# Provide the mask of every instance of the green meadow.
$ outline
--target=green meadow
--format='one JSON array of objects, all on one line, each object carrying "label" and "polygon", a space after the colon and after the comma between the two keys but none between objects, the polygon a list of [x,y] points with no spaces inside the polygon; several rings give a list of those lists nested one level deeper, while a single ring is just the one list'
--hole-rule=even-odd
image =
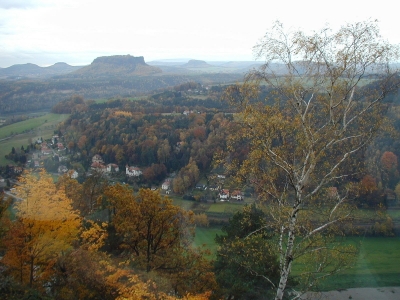
[{"label": "green meadow", "polygon": [[217,245],[215,242],[215,238],[216,234],[222,234],[221,228],[217,227],[211,227],[207,228],[197,227],[194,241],[194,245],[198,247],[204,248],[210,250],[212,258],[215,254],[217,249]]},{"label": "green meadow", "polygon": [[[328,277],[328,279],[318,285],[318,289],[323,291],[352,288],[357,287],[373,287],[396,286],[400,286],[400,237],[348,237],[343,241],[350,243],[359,245],[359,253],[357,259],[352,267],[335,276]],[[202,246],[207,248],[215,255],[217,246],[214,240],[216,234],[222,234],[221,228],[196,228],[196,234],[194,242],[195,246]],[[293,273],[298,273],[299,270],[295,268]]]},{"label": "green meadow", "polygon": [[372,287],[395,286],[400,286],[400,237],[349,237],[347,241],[354,243],[360,243],[360,249],[359,254],[354,266],[340,274],[330,278],[321,284],[320,288],[323,290],[343,289],[355,287]]}]

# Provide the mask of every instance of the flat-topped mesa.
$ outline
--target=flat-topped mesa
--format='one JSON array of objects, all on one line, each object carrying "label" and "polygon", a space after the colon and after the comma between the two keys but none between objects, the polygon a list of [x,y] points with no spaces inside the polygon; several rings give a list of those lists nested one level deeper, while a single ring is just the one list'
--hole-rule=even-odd
[{"label": "flat-topped mesa", "polygon": [[88,66],[82,68],[76,72],[73,74],[77,76],[96,78],[94,77],[106,77],[110,76],[117,77],[133,76],[148,75],[156,74],[161,72],[161,69],[146,64],[143,56],[136,57],[129,55],[116,55],[112,56],[105,56],[94,59],[92,63]]},{"label": "flat-topped mesa", "polygon": [[202,60],[198,60],[192,59],[193,60],[189,60],[188,63],[187,63],[183,65],[184,67],[195,68],[207,67],[211,67],[211,65]]},{"label": "flat-topped mesa", "polygon": [[143,56],[135,57],[128,54],[129,55],[123,55],[107,56],[99,57],[93,60],[92,64],[102,63],[106,64],[110,64],[117,65],[122,66],[120,65],[128,66],[130,65],[135,66],[138,64],[146,65],[145,61]]}]

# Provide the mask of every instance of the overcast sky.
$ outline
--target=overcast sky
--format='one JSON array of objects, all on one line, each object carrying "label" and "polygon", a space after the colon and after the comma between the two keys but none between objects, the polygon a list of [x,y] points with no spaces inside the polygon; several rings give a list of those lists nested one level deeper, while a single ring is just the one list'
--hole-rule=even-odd
[{"label": "overcast sky", "polygon": [[318,29],[329,23],[334,29],[345,23],[378,18],[382,34],[392,43],[400,43],[400,36],[398,29],[398,11],[391,0],[368,1],[350,0],[323,1],[313,0],[281,1],[251,0],[236,1],[214,0],[191,1],[187,0],[144,0],[140,1],[106,0],[0,0],[0,67],[7,67],[14,64],[33,63],[42,66],[48,66],[60,61],[73,65],[88,65],[98,56],[129,54],[136,56],[144,56],[145,61],[178,58],[197,59],[210,61],[253,60],[252,48],[276,19],[280,21],[286,26],[306,30]]}]

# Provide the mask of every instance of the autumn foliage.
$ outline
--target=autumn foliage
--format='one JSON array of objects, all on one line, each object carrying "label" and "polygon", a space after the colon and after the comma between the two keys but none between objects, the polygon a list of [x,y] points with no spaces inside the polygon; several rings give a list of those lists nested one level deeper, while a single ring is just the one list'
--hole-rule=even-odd
[{"label": "autumn foliage", "polygon": [[16,212],[16,220],[12,224],[5,239],[5,242],[7,250],[5,255],[3,261],[10,271],[22,283],[28,283],[30,287],[34,285],[40,288],[52,276],[52,266],[60,255],[72,247],[72,243],[77,239],[81,224],[81,220],[78,214],[72,208],[71,201],[62,189],[56,189],[52,179],[45,171],[41,171],[38,175],[27,172],[23,174],[16,189],[16,196],[22,200],[16,202],[15,206]]},{"label": "autumn foliage", "polygon": [[[55,185],[51,176],[43,170],[37,173],[26,172],[20,178],[16,193],[17,200],[15,203],[16,219],[11,223],[3,216],[1,225],[2,241],[5,251],[1,264],[5,266],[0,271],[0,278],[13,278],[3,283],[1,291],[12,299],[18,299],[24,294],[46,295],[49,299],[71,300],[76,299],[201,299],[208,299],[211,290],[215,288],[215,280],[210,262],[206,260],[204,251],[192,248],[193,228],[193,214],[173,205],[171,200],[153,191],[144,189],[135,194],[126,186],[117,185],[108,187],[105,192],[111,214],[111,223],[94,221],[82,218],[79,212],[73,208],[73,201],[68,195],[77,200],[86,198],[84,192],[79,198],[71,189],[75,188],[81,192],[80,184],[64,177]],[[120,240],[120,256],[116,256],[104,251],[104,247],[110,248],[108,236],[115,230]],[[5,215],[6,202],[1,207],[1,214]]]}]

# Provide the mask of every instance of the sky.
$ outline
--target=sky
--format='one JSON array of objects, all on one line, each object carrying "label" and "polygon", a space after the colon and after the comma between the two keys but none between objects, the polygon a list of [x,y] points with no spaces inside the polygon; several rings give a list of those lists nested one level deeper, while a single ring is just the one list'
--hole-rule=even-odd
[{"label": "sky", "polygon": [[0,68],[18,64],[32,63],[42,66],[48,66],[58,62],[65,62],[71,65],[88,65],[98,56],[123,55],[143,56],[146,62],[163,59],[196,59],[210,61],[244,61],[255,60],[252,49],[277,19],[287,27],[307,31],[317,30],[329,24],[332,28],[338,28],[346,23],[378,19],[382,35],[392,43],[400,44],[400,35],[397,30],[399,13],[393,4],[393,0],[368,1],[352,0],[321,1],[315,0],[288,0],[284,1],[248,0],[243,1],[207,0],[198,1],[182,0],[142,0],[138,1],[112,0],[0,0]]}]

